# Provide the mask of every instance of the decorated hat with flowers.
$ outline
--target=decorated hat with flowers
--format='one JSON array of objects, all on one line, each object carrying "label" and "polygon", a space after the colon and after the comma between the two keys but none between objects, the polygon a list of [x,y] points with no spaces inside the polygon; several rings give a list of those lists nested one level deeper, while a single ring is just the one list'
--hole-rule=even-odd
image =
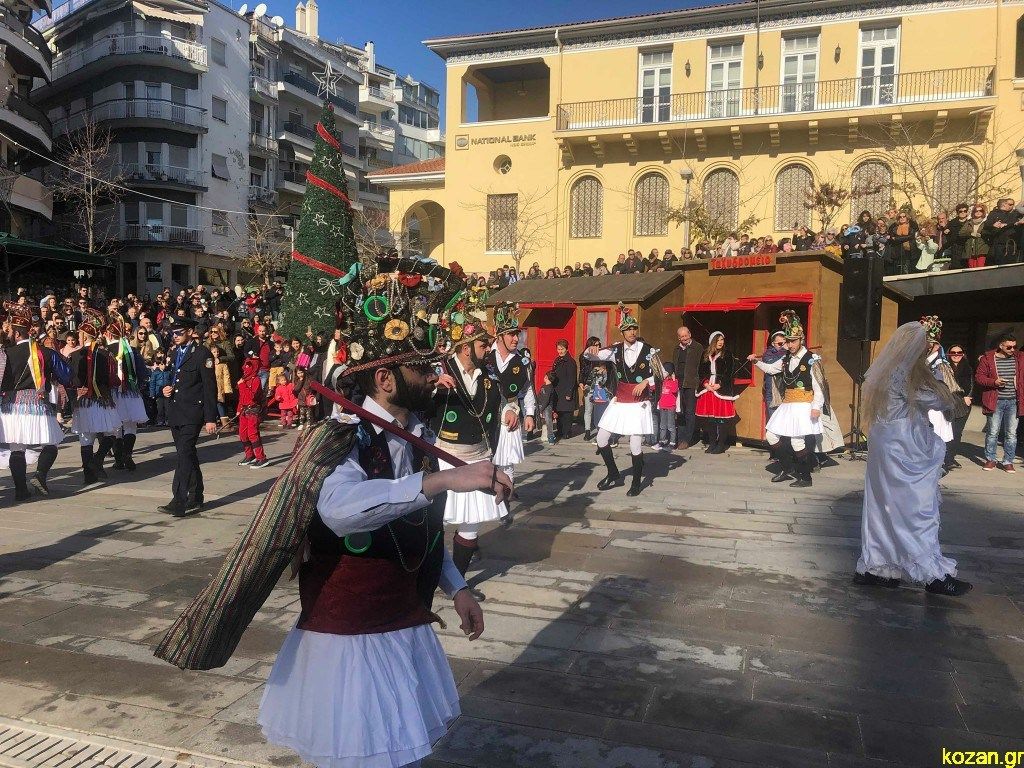
[{"label": "decorated hat with flowers", "polygon": [[780,315],[779,320],[784,337],[788,340],[802,339],[805,338],[805,332],[799,317],[794,310],[786,309]]},{"label": "decorated hat with flowers", "polygon": [[620,319],[617,329],[621,332],[631,329],[639,329],[639,322],[622,301],[618,302],[618,308]]},{"label": "decorated hat with flowers", "polygon": [[8,301],[3,301],[3,308],[10,326],[24,330],[30,329],[34,320],[31,306],[25,305],[20,305],[14,302]]},{"label": "decorated hat with flowers", "polygon": [[503,302],[494,307],[494,326],[496,334],[513,333],[520,331],[522,327],[520,316],[520,308],[518,304],[513,302]]},{"label": "decorated hat with flowers", "polygon": [[487,327],[487,316],[485,306],[487,294],[467,288],[459,292],[449,300],[440,317],[440,327],[451,348],[463,343],[491,337]]},{"label": "decorated hat with flowers", "polygon": [[88,336],[94,338],[98,338],[106,324],[105,317],[103,313],[96,309],[88,307],[84,310],[84,315],[82,320],[79,324],[79,330]]},{"label": "decorated hat with flowers", "polygon": [[128,325],[124,318],[117,312],[110,312],[108,316],[108,320],[104,330],[108,334],[114,338],[120,339],[129,333]]},{"label": "decorated hat with flowers", "polygon": [[922,316],[920,323],[925,327],[927,338],[929,342],[940,342],[942,335],[942,322],[938,316],[933,315],[929,316]]}]

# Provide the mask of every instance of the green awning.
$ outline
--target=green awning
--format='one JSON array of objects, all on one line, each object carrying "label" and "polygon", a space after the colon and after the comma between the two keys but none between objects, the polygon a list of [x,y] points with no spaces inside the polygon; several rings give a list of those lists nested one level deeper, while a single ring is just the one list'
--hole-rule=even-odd
[{"label": "green awning", "polygon": [[[77,264],[86,268],[103,268],[112,269],[116,268],[117,259],[109,255],[90,254],[80,250],[36,242],[15,237],[9,233],[0,232],[0,253],[5,253],[9,256],[17,256],[33,260],[46,260]],[[9,263],[9,267],[13,273],[34,262],[30,262],[18,264]]]}]

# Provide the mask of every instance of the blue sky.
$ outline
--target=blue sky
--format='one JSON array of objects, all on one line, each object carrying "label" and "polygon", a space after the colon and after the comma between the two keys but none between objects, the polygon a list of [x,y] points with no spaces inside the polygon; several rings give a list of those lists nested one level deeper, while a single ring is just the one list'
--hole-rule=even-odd
[{"label": "blue sky", "polygon": [[[444,65],[442,60],[423,46],[421,40],[446,35],[485,32],[670,10],[708,4],[709,0],[512,0],[359,0],[317,0],[320,4],[320,37],[361,46],[367,39],[375,42],[379,62],[404,74],[411,74],[440,89],[444,86]],[[281,14],[290,26],[294,23],[294,0],[269,0],[269,15]]]}]

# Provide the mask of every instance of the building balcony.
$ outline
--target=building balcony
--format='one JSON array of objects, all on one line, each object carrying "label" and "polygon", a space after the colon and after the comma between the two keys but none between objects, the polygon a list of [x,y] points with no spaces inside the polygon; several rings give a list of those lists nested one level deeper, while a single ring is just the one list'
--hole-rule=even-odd
[{"label": "building balcony", "polygon": [[278,100],[278,91],[277,84],[262,76],[253,72],[250,75],[250,96],[264,103],[276,103]]},{"label": "building balcony", "polygon": [[252,17],[251,22],[250,41],[258,40],[272,45],[276,45],[278,41],[277,30],[269,24],[265,17]]},{"label": "building balcony", "polygon": [[315,129],[302,123],[290,121],[284,121],[281,125],[281,132],[279,135],[279,140],[287,141],[307,148],[312,151],[315,145],[316,133]]},{"label": "building balcony", "polygon": [[[319,107],[323,98],[319,95],[320,87],[318,83],[296,72],[286,72],[282,79],[284,90],[309,101]],[[358,114],[358,107],[354,102],[339,96],[335,95],[330,97],[330,102],[339,109],[342,115],[354,120]]]},{"label": "building balcony", "polygon": [[82,127],[89,116],[97,123],[116,121],[123,127],[150,127],[165,128],[192,133],[204,133],[207,129],[207,117],[206,110],[202,108],[161,99],[136,98],[134,99],[115,99],[95,104],[91,110],[82,110],[54,121],[54,134],[58,135],[71,132]]},{"label": "building balcony", "polygon": [[125,184],[132,186],[159,186],[182,187],[192,189],[206,189],[206,175],[205,171],[194,168],[174,166],[162,164],[123,163],[119,166],[115,166],[115,171],[122,175]]},{"label": "building balcony", "polygon": [[395,103],[412,107],[426,111],[434,115],[439,114],[439,108],[438,104],[432,103],[417,95],[400,87],[393,88],[393,95]]},{"label": "building balcony", "polygon": [[369,138],[384,144],[393,145],[395,140],[396,132],[393,127],[385,126],[366,121],[360,127],[359,134],[361,138]]},{"label": "building balcony", "polygon": [[41,33],[30,25],[23,22],[8,9],[0,7],[0,43],[6,46],[6,59],[18,74],[41,78],[49,82],[51,76],[52,54]]},{"label": "building balcony", "polygon": [[0,128],[6,128],[13,138],[19,141],[27,142],[37,149],[42,148],[48,153],[52,150],[53,128],[49,119],[46,114],[27,99],[12,91],[7,97],[7,103],[0,106]]},{"label": "building balcony", "polygon": [[107,36],[83,48],[76,48],[65,51],[54,57],[52,80],[56,81],[73,74],[79,75],[71,81],[59,83],[62,88],[81,82],[99,72],[119,67],[152,66],[164,66],[183,71],[204,72],[208,69],[207,49],[204,43],[161,35],[123,34]]},{"label": "building balcony", "polygon": [[[18,173],[13,180],[8,204],[43,217],[48,221],[52,219],[53,211],[53,198],[52,191],[41,182],[23,174]],[[0,166],[7,173],[16,173],[18,172]]]},{"label": "building balcony", "polygon": [[305,170],[291,169],[290,170],[280,170],[277,185],[279,191],[289,192],[295,194],[304,195],[307,183]]},{"label": "building balcony", "polygon": [[117,234],[117,240],[127,245],[141,244],[164,245],[195,250],[203,250],[203,231],[198,228],[157,224],[124,224],[119,227]]},{"label": "building balcony", "polygon": [[278,140],[274,137],[265,135],[260,132],[250,132],[249,137],[249,147],[251,151],[271,157],[277,157],[279,150]]},{"label": "building balcony", "polygon": [[278,193],[273,189],[258,185],[250,185],[248,192],[248,200],[250,204],[268,207],[276,207],[278,200]]},{"label": "building balcony", "polygon": [[359,106],[361,110],[365,112],[380,113],[395,109],[395,100],[392,89],[387,89],[376,86],[364,86],[359,86]]},{"label": "building balcony", "polygon": [[[807,124],[819,114],[832,121],[856,118],[857,113],[884,115],[887,119],[895,112],[903,119],[919,105],[925,105],[920,111],[934,113],[937,105],[944,119],[956,110],[966,112],[994,101],[991,67],[962,68],[737,89],[673,94],[662,98],[647,97],[568,103],[558,105],[556,132],[586,131],[591,133],[616,132],[623,128],[636,129],[642,137],[646,129],[663,132],[675,124],[702,123],[722,127],[738,136],[743,125],[774,120],[768,127],[776,137],[780,124]],[[636,135],[626,134],[627,143]]]}]

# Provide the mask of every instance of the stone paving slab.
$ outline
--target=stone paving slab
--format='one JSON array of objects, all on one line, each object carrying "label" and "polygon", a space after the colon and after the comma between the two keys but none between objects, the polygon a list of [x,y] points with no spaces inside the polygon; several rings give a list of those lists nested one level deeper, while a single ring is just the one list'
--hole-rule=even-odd
[{"label": "stone paving slab", "polygon": [[[437,601],[449,629],[438,631],[459,686],[464,713],[425,764],[434,768],[520,766],[674,767],[889,768],[937,765],[941,748],[1024,749],[1024,484],[1015,477],[967,466],[944,479],[942,541],[977,589],[962,601],[928,596],[917,587],[878,592],[857,590],[848,581],[858,550],[864,463],[841,460],[818,474],[807,493],[767,484],[764,452],[738,447],[721,456],[652,454],[648,463],[653,481],[639,498],[627,498],[623,488],[599,494],[593,448],[576,439],[552,447],[532,445],[521,473],[513,527],[484,530],[472,578],[485,593],[486,636],[473,644],[460,635],[450,603]],[[152,646],[181,609],[206,584],[274,478],[275,471],[238,471],[235,441],[202,440],[209,509],[195,518],[175,521],[153,511],[167,498],[171,469],[166,431],[144,432],[139,439],[141,465],[134,477],[112,472],[109,484],[84,493],[79,487],[75,445],[61,448],[50,500],[11,506],[9,485],[0,486],[0,715],[249,765],[299,766],[293,752],[264,743],[255,722],[266,674],[298,610],[295,582],[278,584],[226,667],[207,673],[183,673],[151,657]],[[274,432],[269,444],[279,467],[294,435]]]}]

